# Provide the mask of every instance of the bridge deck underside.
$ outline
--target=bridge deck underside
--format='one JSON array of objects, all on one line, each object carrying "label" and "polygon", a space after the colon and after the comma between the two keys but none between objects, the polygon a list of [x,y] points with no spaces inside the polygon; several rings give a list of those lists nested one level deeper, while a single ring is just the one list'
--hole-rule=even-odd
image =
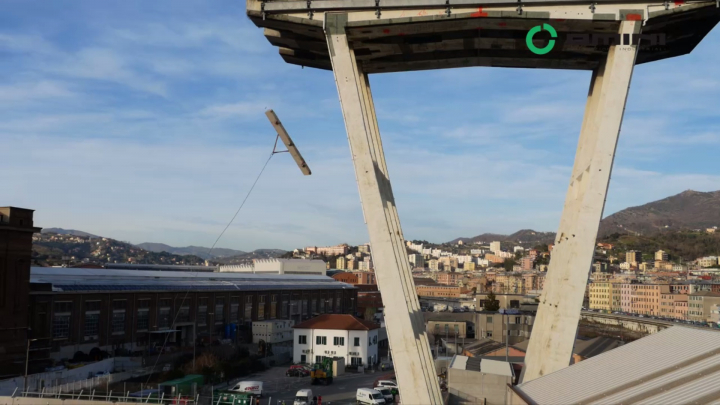
[{"label": "bridge deck underside", "polygon": [[[522,15],[512,12],[483,13],[480,7],[479,12],[357,21],[348,23],[347,33],[359,64],[366,73],[410,71],[477,66],[593,70],[603,60],[607,52],[607,47],[591,45],[577,45],[567,40],[571,34],[616,34],[620,23],[614,15],[597,15],[592,19],[548,19],[548,13],[526,12]],[[265,35],[271,44],[278,47],[281,56],[287,63],[330,70],[331,66],[322,25],[322,15],[316,14],[314,19],[285,14],[266,14],[264,20],[261,12],[248,9],[248,16],[259,27],[265,28]],[[641,41],[637,64],[688,54],[720,20],[720,13],[716,7],[710,6],[679,12],[665,12],[647,19],[642,34],[665,34],[665,45],[655,45]],[[544,55],[535,55],[526,46],[526,35],[531,28],[548,22],[559,34],[552,52]],[[543,47],[551,37],[544,31],[535,36],[535,45]]]}]

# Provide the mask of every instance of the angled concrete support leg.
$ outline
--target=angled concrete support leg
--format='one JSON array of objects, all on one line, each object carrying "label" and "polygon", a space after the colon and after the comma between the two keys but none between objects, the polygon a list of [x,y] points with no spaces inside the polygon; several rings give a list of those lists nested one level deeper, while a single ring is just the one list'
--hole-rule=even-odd
[{"label": "angled concrete support leg", "polygon": [[326,13],[325,31],[352,156],[365,219],[368,228],[376,274],[385,308],[385,320],[397,379],[401,392],[402,402],[408,404],[442,404],[442,399],[431,353],[405,247],[404,240],[389,178],[367,75],[358,65],[345,33],[347,14]]},{"label": "angled concrete support leg", "polygon": [[[618,138],[638,47],[630,45],[611,46],[604,63],[593,74],[572,175],[550,264],[528,348],[524,373],[524,383],[568,366],[571,358],[583,299],[591,266],[600,221],[602,217]],[[622,21],[620,28],[620,34],[640,33],[641,22]]]}]

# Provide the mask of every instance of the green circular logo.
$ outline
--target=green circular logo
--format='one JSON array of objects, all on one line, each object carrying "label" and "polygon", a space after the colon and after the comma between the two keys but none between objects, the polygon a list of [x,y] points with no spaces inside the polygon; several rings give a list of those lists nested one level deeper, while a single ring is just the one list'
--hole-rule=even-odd
[{"label": "green circular logo", "polygon": [[541,48],[536,47],[532,42],[534,35],[541,31],[543,29],[550,33],[551,38],[557,38],[557,33],[551,25],[544,23],[544,24],[536,26],[529,30],[526,36],[526,43],[531,52],[540,55],[546,54],[552,50],[555,44],[555,40],[553,39],[549,40],[547,45],[545,47]]}]

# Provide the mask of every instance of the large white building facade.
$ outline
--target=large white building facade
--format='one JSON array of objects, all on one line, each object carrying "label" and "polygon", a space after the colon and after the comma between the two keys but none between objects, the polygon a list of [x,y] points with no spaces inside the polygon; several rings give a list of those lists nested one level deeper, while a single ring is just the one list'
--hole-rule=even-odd
[{"label": "large white building facade", "polygon": [[293,363],[312,363],[321,361],[325,358],[341,357],[345,359],[345,364],[366,366],[379,363],[378,351],[379,335],[380,326],[372,322],[364,320],[345,314],[325,314],[311,319],[294,326]]},{"label": "large white building facade", "polygon": [[252,265],[225,265],[219,266],[219,272],[237,272],[261,274],[289,274],[312,275],[326,275],[326,265],[324,261],[320,260],[294,259],[254,259]]}]

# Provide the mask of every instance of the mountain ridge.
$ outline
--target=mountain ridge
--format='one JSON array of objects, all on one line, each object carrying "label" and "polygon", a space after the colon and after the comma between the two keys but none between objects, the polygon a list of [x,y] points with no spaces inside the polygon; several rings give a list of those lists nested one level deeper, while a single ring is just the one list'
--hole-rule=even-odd
[{"label": "mountain ridge", "polygon": [[637,206],[624,209],[606,217],[600,222],[599,237],[605,236],[616,233],[653,234],[668,231],[703,229],[720,226],[720,191],[703,192],[692,190],[686,190],[678,194]]}]

